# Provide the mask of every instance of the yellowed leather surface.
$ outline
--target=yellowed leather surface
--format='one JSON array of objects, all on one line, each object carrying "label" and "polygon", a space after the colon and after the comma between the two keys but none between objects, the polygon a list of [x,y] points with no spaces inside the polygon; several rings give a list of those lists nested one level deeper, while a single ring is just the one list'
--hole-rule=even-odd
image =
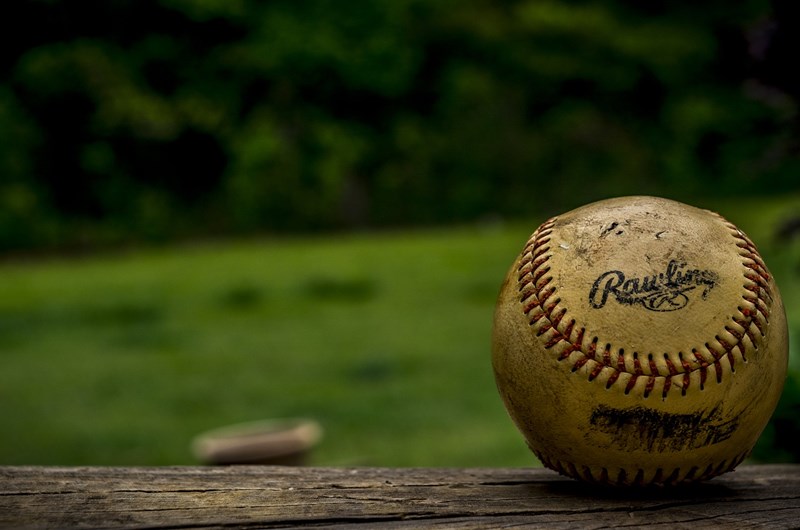
[{"label": "yellowed leather surface", "polygon": [[746,457],[763,430],[779,399],[787,369],[788,339],[785,313],[776,284],[752,242],[736,227],[714,213],[664,199],[648,197],[629,197],[596,202],[548,220],[533,234],[504,281],[495,311],[492,357],[498,389],[511,416],[532,449],[545,465],[575,478],[621,484],[674,483],[708,478],[731,470]]}]

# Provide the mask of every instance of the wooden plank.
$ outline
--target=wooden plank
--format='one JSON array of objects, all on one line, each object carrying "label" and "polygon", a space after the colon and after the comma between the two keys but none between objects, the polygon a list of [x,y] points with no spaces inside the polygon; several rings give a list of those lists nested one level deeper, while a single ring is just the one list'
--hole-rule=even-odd
[{"label": "wooden plank", "polygon": [[561,528],[655,527],[684,528],[734,527],[739,528],[800,528],[800,465],[746,466],[706,483],[674,488],[633,490],[578,483],[543,469],[443,469],[313,468],[263,466],[127,468],[0,467],[0,526],[7,528],[265,528],[307,525],[331,527],[379,526],[383,528],[476,528],[514,526]]}]

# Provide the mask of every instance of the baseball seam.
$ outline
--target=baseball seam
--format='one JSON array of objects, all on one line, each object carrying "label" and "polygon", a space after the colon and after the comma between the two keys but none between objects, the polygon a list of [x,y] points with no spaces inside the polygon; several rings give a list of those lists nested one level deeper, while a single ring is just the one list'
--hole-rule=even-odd
[{"label": "baseball seam", "polygon": [[681,468],[675,468],[670,471],[659,467],[655,471],[652,477],[645,477],[645,470],[640,468],[628,470],[622,468],[618,469],[615,478],[609,471],[607,467],[594,468],[584,465],[577,465],[573,463],[549,458],[540,452],[532,449],[534,453],[544,466],[554,470],[563,475],[590,482],[623,486],[640,486],[652,484],[663,485],[674,485],[686,482],[706,480],[731,471],[739,465],[750,454],[749,450],[727,460],[714,464],[710,464],[703,470],[697,466],[693,466],[684,473]]},{"label": "baseball seam", "polygon": [[704,388],[712,371],[718,384],[722,382],[724,373],[735,373],[737,363],[746,363],[748,351],[758,350],[758,337],[765,334],[772,298],[769,272],[751,240],[734,225],[715,213],[731,234],[741,257],[743,269],[743,290],[740,303],[726,325],[709,341],[686,350],[663,354],[663,363],[656,353],[627,352],[602,341],[596,335],[589,339],[585,327],[568,317],[568,309],[562,306],[548,260],[553,256],[550,245],[552,232],[557,218],[548,219],[533,234],[523,250],[518,269],[518,284],[522,308],[537,336],[544,341],[545,349],[559,349],[558,360],[571,362],[573,373],[587,365],[588,381],[595,381],[603,373],[607,389],[616,384],[625,386],[624,391],[627,395],[644,380],[642,392],[645,399],[659,387],[664,400],[672,387],[679,388],[684,396],[692,385]]}]

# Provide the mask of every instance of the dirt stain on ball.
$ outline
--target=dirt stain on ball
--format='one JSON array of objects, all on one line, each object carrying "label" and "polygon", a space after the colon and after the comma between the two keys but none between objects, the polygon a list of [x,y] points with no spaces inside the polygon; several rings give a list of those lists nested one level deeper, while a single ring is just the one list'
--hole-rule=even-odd
[{"label": "dirt stain on ball", "polygon": [[728,439],[735,431],[738,425],[738,418],[725,420],[719,406],[709,411],[704,411],[688,414],[677,414],[659,411],[639,406],[629,408],[619,409],[600,404],[593,411],[590,418],[590,424],[611,437],[613,445],[627,451],[637,450],[658,451],[678,451],[702,447],[718,443]]}]

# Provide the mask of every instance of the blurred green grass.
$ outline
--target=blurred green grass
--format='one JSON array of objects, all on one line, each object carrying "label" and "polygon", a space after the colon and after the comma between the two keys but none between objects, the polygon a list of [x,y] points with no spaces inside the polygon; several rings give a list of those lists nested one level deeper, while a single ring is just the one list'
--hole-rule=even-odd
[{"label": "blurred green grass", "polygon": [[[535,465],[535,461],[505,413],[495,389],[490,363],[491,321],[495,297],[504,273],[540,219],[526,222],[383,234],[205,243],[81,258],[5,262],[0,267],[0,412],[0,464],[150,465],[195,463],[188,447],[193,436],[204,430],[242,421],[299,416],[316,418],[327,432],[311,463],[323,465],[451,466]],[[775,239],[776,226],[800,210],[798,197],[700,204],[717,210],[744,229],[756,242],[781,286],[794,339],[800,335],[800,243]],[[793,369],[800,371],[795,350]]]}]

